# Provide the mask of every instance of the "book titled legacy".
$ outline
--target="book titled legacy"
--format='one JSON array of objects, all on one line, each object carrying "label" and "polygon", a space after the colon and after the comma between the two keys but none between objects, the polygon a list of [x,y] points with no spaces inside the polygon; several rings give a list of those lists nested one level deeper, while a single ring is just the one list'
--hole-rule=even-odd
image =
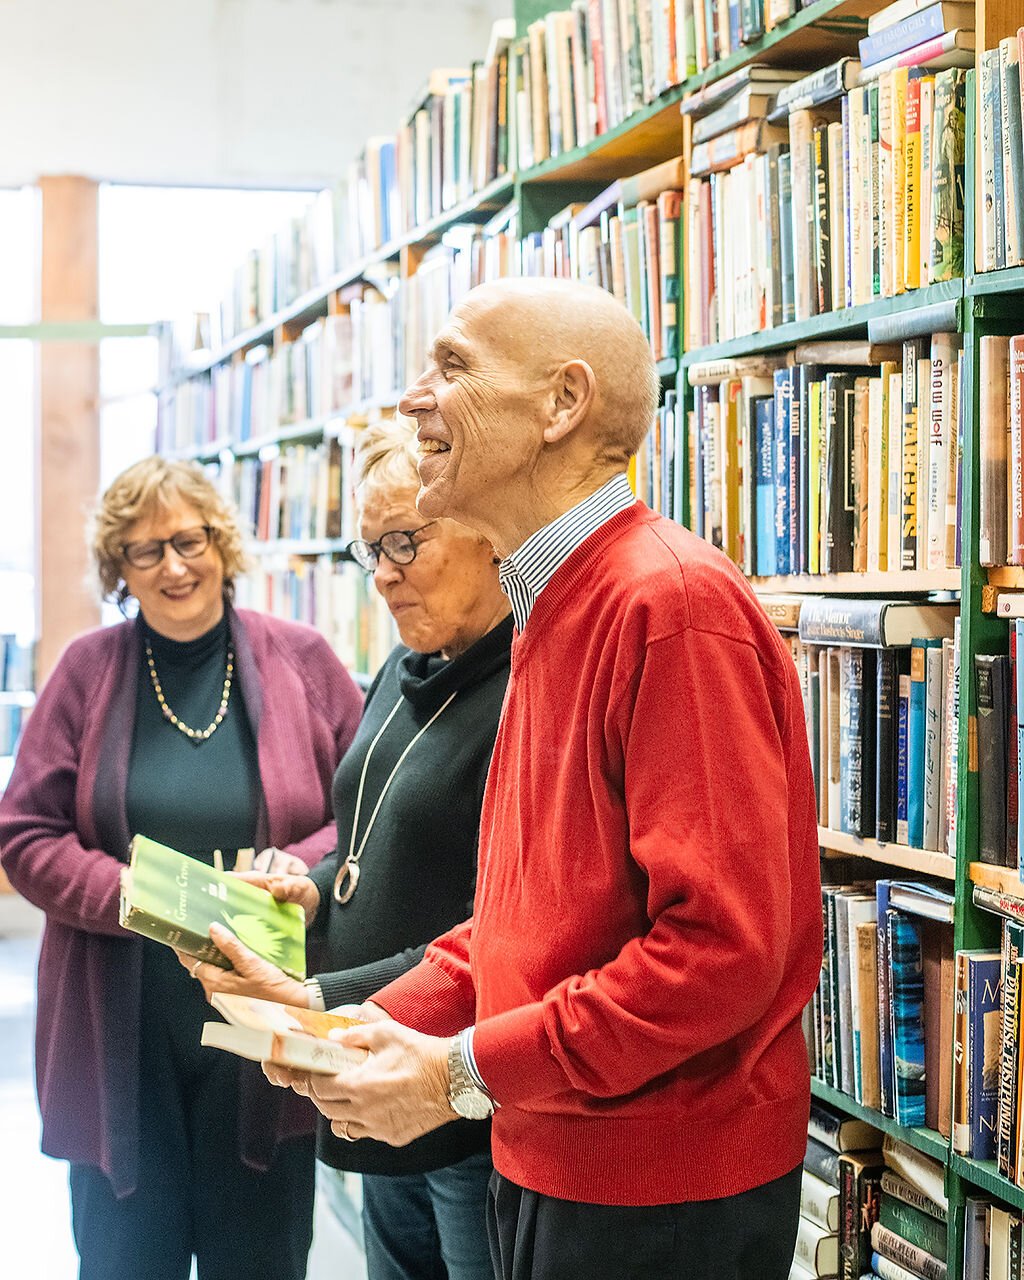
[{"label": "book titled legacy", "polygon": [[208,936],[211,923],[218,923],[229,929],[252,951],[298,980],[305,979],[305,913],[297,903],[278,903],[270,893],[229,873],[218,870],[144,836],[137,835],[132,839],[130,864],[122,873],[119,918],[121,926],[225,969],[232,968],[231,963]]},{"label": "book titled legacy", "polygon": [[359,1019],[286,1005],[254,997],[215,992],[211,998],[213,1006],[228,1020],[224,1023],[208,1022],[203,1025],[201,1039],[203,1045],[222,1049],[255,1061],[267,1061],[296,1070],[330,1074],[365,1060],[366,1050],[348,1048],[330,1039],[330,1031],[360,1025]]}]

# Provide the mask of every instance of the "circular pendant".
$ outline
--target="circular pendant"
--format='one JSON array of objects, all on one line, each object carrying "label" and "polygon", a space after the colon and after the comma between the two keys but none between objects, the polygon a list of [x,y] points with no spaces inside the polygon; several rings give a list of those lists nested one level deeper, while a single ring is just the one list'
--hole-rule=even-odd
[{"label": "circular pendant", "polygon": [[358,884],[360,872],[358,863],[347,859],[342,867],[335,893],[336,900],[343,905],[349,902],[355,893]]}]

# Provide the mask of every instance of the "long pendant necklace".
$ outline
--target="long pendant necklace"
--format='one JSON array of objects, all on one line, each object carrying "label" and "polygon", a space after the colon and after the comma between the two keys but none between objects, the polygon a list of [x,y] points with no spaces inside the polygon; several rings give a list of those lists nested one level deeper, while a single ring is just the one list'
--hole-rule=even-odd
[{"label": "long pendant necklace", "polygon": [[193,745],[197,746],[209,739],[221,724],[227,713],[232,683],[234,656],[232,648],[228,646],[225,675],[220,703],[215,717],[205,729],[197,730],[184,723],[172,710],[165,699],[157,673],[149,640],[145,639],[145,654],[152,685],[163,716],[168,722],[191,740]]},{"label": "long pendant necklace", "polygon": [[407,744],[383,786],[357,849],[355,844],[365,782],[370,759],[377,744],[404,701],[404,696],[400,697],[372,741],[363,762],[356,798],[348,855],[337,872],[333,889],[333,897],[341,905],[348,903],[354,895],[359,881],[360,871],[359,862],[384,799],[393,781],[406,757],[421,737],[442,714],[455,698],[457,689],[445,701]]}]

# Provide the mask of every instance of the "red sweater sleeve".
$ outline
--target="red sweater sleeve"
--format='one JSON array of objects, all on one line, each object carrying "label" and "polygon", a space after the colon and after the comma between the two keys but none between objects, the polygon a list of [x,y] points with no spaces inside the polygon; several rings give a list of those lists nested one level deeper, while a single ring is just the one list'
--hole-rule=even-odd
[{"label": "red sweater sleeve", "polygon": [[14,771],[0,803],[0,860],[13,888],[57,922],[86,931],[117,936],[128,936],[118,923],[119,877],[123,864],[100,849],[87,848],[81,843],[76,826],[75,800],[78,777],[78,745],[84,733],[84,709],[90,705],[87,689],[76,687],[73,653],[65,654],[44,687],[22,735]]},{"label": "red sweater sleeve", "polygon": [[453,1036],[474,1021],[475,997],[469,963],[469,946],[473,921],[468,919],[429,945],[422,962],[369,998],[385,1009],[395,1020],[428,1034]]},{"label": "red sweater sleeve", "polygon": [[[791,950],[791,847],[806,848],[806,830],[792,831],[787,780],[788,753],[795,747],[806,755],[806,732],[795,712],[796,677],[766,671],[753,644],[689,629],[648,644],[641,668],[610,714],[609,728],[623,742],[625,794],[632,857],[645,874],[649,931],[627,943],[605,966],[564,979],[537,1002],[480,1021],[475,1029],[474,1052],[480,1073],[500,1103],[529,1103],[570,1088],[601,1099],[623,1096],[697,1056],[718,1052],[727,1065],[730,1039],[756,1024],[779,997]],[[814,816],[801,805],[800,827]]]}]

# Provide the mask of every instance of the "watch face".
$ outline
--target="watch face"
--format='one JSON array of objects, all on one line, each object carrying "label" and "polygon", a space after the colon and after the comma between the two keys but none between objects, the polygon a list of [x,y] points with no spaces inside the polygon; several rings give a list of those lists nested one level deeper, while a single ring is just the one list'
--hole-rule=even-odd
[{"label": "watch face", "polygon": [[450,1100],[452,1108],[459,1116],[471,1120],[481,1120],[489,1118],[493,1113],[494,1107],[490,1099],[478,1089],[473,1088],[454,1094]]}]

